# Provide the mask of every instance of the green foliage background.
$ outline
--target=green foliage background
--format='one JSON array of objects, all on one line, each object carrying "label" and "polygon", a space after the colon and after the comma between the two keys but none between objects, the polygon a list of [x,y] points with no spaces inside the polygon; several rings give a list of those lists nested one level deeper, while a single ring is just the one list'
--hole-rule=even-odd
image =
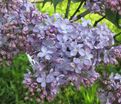
[{"label": "green foliage background", "polygon": [[[24,74],[29,66],[29,63],[26,56],[23,54],[18,55],[20,56],[16,56],[14,60],[12,65],[8,67],[6,64],[1,65],[0,68],[0,104],[37,104],[37,103],[34,98],[29,101],[25,101],[24,98],[27,93],[26,89],[23,86],[22,82]],[[44,104],[100,104],[99,101],[99,100],[96,94],[97,88],[99,87],[98,82],[91,87],[86,88],[83,86],[82,85],[78,91],[71,85],[66,88],[63,88],[60,92],[60,93],[53,102],[46,102],[45,100]],[[36,5],[38,9],[39,10],[44,13],[49,13],[47,14],[51,15],[54,13],[54,9],[52,4],[48,3],[47,2],[43,8],[42,9],[42,4],[38,4]],[[56,9],[56,12],[62,14],[63,17],[64,15],[67,3],[67,1],[65,0],[64,2],[60,3],[59,4]],[[106,23],[111,30],[112,32],[117,33],[121,31],[121,30],[115,27],[112,23],[105,19],[100,23]],[[101,17],[97,14],[90,14],[85,17],[86,19],[90,19],[92,23],[93,23]],[[69,16],[71,16],[79,5],[78,3],[71,3],[71,7],[70,9]],[[81,8],[79,13],[83,12],[86,9],[82,8]],[[100,74],[102,70],[105,70],[104,67],[99,67],[100,70],[101,68]],[[121,38],[119,35],[118,40],[121,40]],[[112,68],[111,71],[115,70],[115,68]]]}]

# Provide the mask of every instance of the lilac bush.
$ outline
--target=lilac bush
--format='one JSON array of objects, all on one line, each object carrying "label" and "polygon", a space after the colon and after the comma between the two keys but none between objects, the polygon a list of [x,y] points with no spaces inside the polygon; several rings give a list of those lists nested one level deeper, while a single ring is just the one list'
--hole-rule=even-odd
[{"label": "lilac bush", "polygon": [[[87,86],[92,85],[99,76],[99,74],[95,70],[97,66],[101,63],[108,64],[118,64],[117,58],[120,58],[121,49],[120,46],[115,47],[113,38],[114,34],[109,30],[105,24],[99,25],[95,28],[91,26],[90,21],[86,20],[82,18],[82,23],[71,23],[68,19],[64,19],[58,14],[54,14],[53,16],[49,16],[45,14],[41,14],[30,2],[21,0],[11,0],[5,1],[7,0],[2,0],[0,3],[0,62],[6,60],[10,64],[14,56],[21,52],[26,53],[32,68],[31,72],[30,70],[25,74],[23,83],[30,93],[29,97],[36,96],[39,101],[42,100],[44,101],[46,99],[50,101],[54,99],[54,98],[58,93],[61,87],[65,87],[65,86],[70,84],[74,85],[78,90],[81,84]],[[101,9],[94,6],[98,4],[94,4],[93,10],[100,11]],[[89,1],[87,1],[87,5],[91,5]],[[99,4],[100,6],[100,1]]]}]

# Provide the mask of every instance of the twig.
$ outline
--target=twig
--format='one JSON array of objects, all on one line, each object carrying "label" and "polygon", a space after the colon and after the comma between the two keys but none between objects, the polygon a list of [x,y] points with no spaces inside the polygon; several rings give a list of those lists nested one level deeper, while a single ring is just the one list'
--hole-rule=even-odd
[{"label": "twig", "polygon": [[75,12],[74,13],[70,18],[69,20],[72,20],[73,18],[73,16],[74,18],[77,13],[78,11],[79,13],[79,9],[80,9],[82,5],[85,0],[82,0],[79,5]]},{"label": "twig", "polygon": [[78,20],[82,18],[80,17],[83,17],[91,12],[88,10],[87,10],[82,13],[78,15],[71,20],[71,22],[77,21]]},{"label": "twig", "polygon": [[94,26],[93,24],[94,27],[97,26],[98,23],[103,20],[106,16],[104,16],[99,19],[100,20],[95,21]]},{"label": "twig", "polygon": [[68,18],[69,12],[71,1],[72,0],[68,0],[67,7],[66,9],[65,18]]}]

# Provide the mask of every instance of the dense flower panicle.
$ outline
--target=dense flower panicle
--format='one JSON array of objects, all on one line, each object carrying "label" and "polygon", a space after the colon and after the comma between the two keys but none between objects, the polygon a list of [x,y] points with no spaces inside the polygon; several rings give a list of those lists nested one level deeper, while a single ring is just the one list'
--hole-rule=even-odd
[{"label": "dense flower panicle", "polygon": [[104,13],[105,11],[105,0],[86,0],[86,2],[84,6],[85,7],[88,9],[92,12]]},{"label": "dense flower panicle", "polygon": [[114,54],[115,58],[121,59],[121,44],[120,46],[116,46],[111,48],[110,52],[113,54]]},{"label": "dense flower panicle", "polygon": [[[5,60],[9,63],[11,63],[13,57],[20,52],[32,51],[31,44],[29,44],[28,39],[28,37],[35,38],[40,34],[40,32],[37,32],[33,31],[34,28],[37,23],[41,23],[44,19],[45,18],[44,15],[40,14],[31,3],[27,2],[27,4],[25,1],[21,0],[11,0],[9,1],[2,1],[0,4],[0,41],[0,63],[4,60]],[[36,35],[37,33],[38,35]]]},{"label": "dense flower panicle", "polygon": [[[43,100],[44,99],[52,100],[56,95],[59,91],[59,88],[68,84],[71,83],[78,88],[79,88],[80,84],[84,84],[85,86],[93,84],[95,81],[99,76],[99,75],[96,71],[95,73],[95,68],[99,63],[104,62],[103,56],[105,55],[104,50],[105,50],[109,51],[111,46],[114,44],[113,35],[105,25],[100,25],[96,28],[91,27],[86,21],[86,20],[82,19],[83,21],[82,25],[77,23],[72,23],[68,20],[63,18],[57,14],[56,14],[51,17],[47,17],[47,18],[44,25],[38,24],[38,27],[42,26],[45,31],[45,36],[41,36],[42,38],[32,40],[31,43],[32,44],[36,43],[36,47],[33,53],[30,56],[28,52],[27,55],[31,64],[33,71],[34,72],[27,72],[30,73],[29,77],[25,77],[24,82],[29,78],[30,79],[37,83],[41,90],[41,95],[38,97]],[[29,84],[24,83],[27,87],[28,85]],[[41,45],[39,42],[37,41],[41,41]]]},{"label": "dense flower panicle", "polygon": [[121,104],[121,75],[117,73],[116,74],[112,73],[109,77],[110,78],[106,78],[106,79],[102,81],[104,86],[102,87],[104,88],[99,89],[98,95],[99,95],[101,102],[101,104]]},{"label": "dense flower panicle", "polygon": [[107,8],[109,8],[113,11],[115,11],[119,13],[121,16],[121,0],[107,0],[106,4],[107,2]]},{"label": "dense flower panicle", "polygon": [[121,59],[121,46],[115,46],[113,47],[112,47],[108,50],[104,50],[104,63],[107,64],[118,64],[118,60],[119,62]]},{"label": "dense flower panicle", "polygon": [[103,14],[104,14],[106,9],[109,9],[113,11],[118,12],[121,16],[121,0],[86,0],[85,7],[91,11],[92,12],[97,12]]}]

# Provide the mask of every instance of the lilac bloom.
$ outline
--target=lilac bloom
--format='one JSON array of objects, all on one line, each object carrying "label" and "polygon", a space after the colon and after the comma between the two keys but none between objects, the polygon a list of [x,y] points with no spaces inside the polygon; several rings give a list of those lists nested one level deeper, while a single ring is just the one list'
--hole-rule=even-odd
[{"label": "lilac bloom", "polygon": [[45,57],[45,59],[50,60],[51,58],[51,54],[53,54],[53,51],[47,49],[47,48],[43,46],[42,45],[41,50],[38,54],[38,57],[42,57],[41,58]]}]

